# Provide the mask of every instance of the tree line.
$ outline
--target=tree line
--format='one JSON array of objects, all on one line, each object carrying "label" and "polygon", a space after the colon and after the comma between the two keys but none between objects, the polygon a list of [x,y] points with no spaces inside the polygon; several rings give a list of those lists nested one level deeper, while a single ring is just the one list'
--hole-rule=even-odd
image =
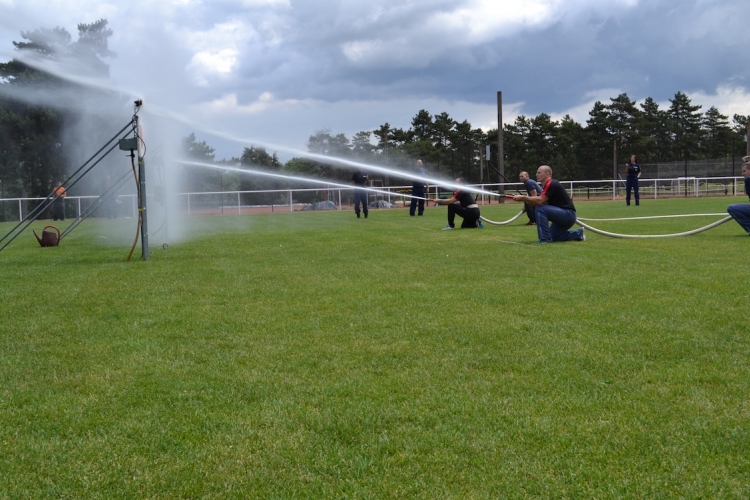
[{"label": "tree line", "polygon": [[[503,124],[504,175],[514,181],[521,170],[534,171],[539,164],[554,165],[556,177],[565,180],[607,179],[613,177],[615,164],[623,164],[635,153],[641,163],[660,163],[744,156],[746,149],[746,130],[748,116],[735,114],[731,121],[714,106],[703,112],[685,93],[677,92],[671,100],[668,108],[663,109],[650,97],[638,104],[624,93],[610,99],[609,103],[595,102],[585,124],[580,124],[567,115],[557,121],[545,112],[532,118],[521,114],[511,123]],[[474,127],[466,120],[459,122],[444,112],[434,115],[421,109],[413,118],[408,129],[396,128],[387,123],[374,130],[357,132],[350,141],[344,134],[332,134],[328,131],[319,131],[309,137],[307,147],[310,152],[409,169],[419,157],[433,173],[451,177],[463,176],[470,182],[503,182],[497,171],[497,129],[485,131]],[[320,175],[337,176],[336,167],[295,157],[287,165],[293,169],[312,171]],[[490,162],[484,161],[487,145],[491,147]]]}]

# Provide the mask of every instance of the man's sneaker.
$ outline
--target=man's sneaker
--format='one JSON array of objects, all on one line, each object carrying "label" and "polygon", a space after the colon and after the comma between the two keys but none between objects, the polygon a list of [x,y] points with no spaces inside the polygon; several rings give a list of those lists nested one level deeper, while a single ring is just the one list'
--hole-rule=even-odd
[{"label": "man's sneaker", "polygon": [[477,222],[477,227],[481,229],[484,229],[484,224],[482,222],[481,217]]},{"label": "man's sneaker", "polygon": [[536,225],[535,222],[532,222],[530,221],[525,224],[527,226],[534,226]]},{"label": "man's sneaker", "polygon": [[585,241],[586,239],[585,232],[585,228],[581,227],[581,240],[579,241]]},{"label": "man's sneaker", "polygon": [[447,225],[447,226],[442,229],[445,230],[450,230],[455,229],[449,225]]}]

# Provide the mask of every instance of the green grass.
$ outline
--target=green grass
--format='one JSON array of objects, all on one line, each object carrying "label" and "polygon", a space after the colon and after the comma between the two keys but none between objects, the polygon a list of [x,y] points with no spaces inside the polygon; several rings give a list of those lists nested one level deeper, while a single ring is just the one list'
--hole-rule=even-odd
[{"label": "green grass", "polygon": [[[747,498],[750,494],[750,363],[746,293],[750,270],[745,262],[750,240],[734,221],[692,237],[668,239],[619,240],[588,233],[587,242],[535,246],[536,229],[523,226],[525,216],[510,226],[444,232],[445,208],[428,207],[425,217],[409,218],[405,210],[372,210],[370,219],[356,219],[351,211],[191,218],[191,238],[162,250],[160,234],[152,234],[150,260],[124,263],[135,230],[132,220],[86,221],[56,248],[40,248],[31,234],[24,234],[0,254],[0,498]],[[641,207],[624,207],[624,203],[576,201],[581,217],[721,212],[741,198],[644,200]],[[591,224],[612,231],[653,234],[686,231],[718,219],[710,217]],[[481,209],[491,220],[507,220],[519,205],[491,205]]]}]

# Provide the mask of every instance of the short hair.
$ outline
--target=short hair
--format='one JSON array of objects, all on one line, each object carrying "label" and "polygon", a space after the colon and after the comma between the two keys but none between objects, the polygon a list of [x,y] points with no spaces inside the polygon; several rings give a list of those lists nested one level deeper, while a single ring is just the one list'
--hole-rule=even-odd
[{"label": "short hair", "polygon": [[519,176],[526,174],[524,175],[529,176],[528,172],[524,171],[521,171],[519,174]]},{"label": "short hair", "polygon": [[465,184],[465,179],[463,177],[459,177],[455,179],[455,182],[459,184]]},{"label": "short hair", "polygon": [[750,169],[750,162],[747,162],[742,165],[741,169]]},{"label": "short hair", "polygon": [[550,166],[546,165],[540,165],[539,169],[545,169],[543,170],[547,171],[550,176],[552,175],[552,169]]}]

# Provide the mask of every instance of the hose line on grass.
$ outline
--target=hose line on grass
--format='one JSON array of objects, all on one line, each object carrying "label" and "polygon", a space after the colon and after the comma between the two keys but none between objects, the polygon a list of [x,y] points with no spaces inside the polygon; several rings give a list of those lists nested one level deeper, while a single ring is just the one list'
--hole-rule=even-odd
[{"label": "hose line on grass", "polygon": [[727,216],[722,219],[706,226],[694,230],[678,233],[654,235],[638,235],[614,233],[595,228],[583,222],[580,218],[576,220],[576,223],[585,228],[595,233],[605,236],[617,238],[634,238],[638,239],[643,238],[662,238],[687,236],[703,232],[718,226],[732,219],[732,216]]},{"label": "hose line on grass", "polygon": [[516,215],[510,219],[506,221],[500,222],[490,220],[483,216],[480,216],[480,219],[489,224],[496,225],[506,225],[511,223],[518,219],[524,212],[523,210]]},{"label": "hose line on grass", "polygon": [[703,216],[724,216],[726,213],[711,213],[709,214],[687,214],[671,215],[649,216],[632,217],[620,218],[602,219],[590,218],[585,218],[579,217],[578,221],[595,222],[622,221],[655,219],[670,218],[692,217]]}]

